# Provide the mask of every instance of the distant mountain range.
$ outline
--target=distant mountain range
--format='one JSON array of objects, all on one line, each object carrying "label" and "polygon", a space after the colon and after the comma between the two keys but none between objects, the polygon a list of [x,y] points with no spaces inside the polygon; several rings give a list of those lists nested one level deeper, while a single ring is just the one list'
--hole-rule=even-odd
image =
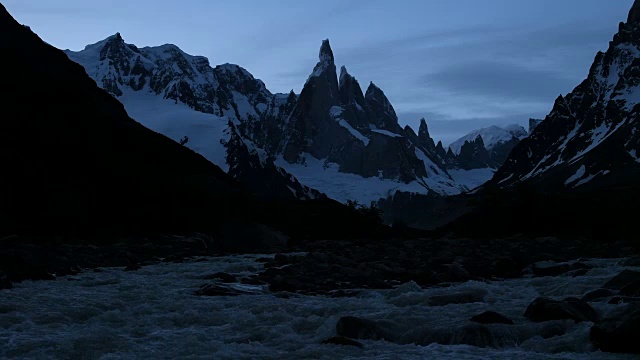
[{"label": "distant mountain range", "polygon": [[417,134],[409,127],[402,128],[392,105],[382,90],[371,82],[364,93],[358,81],[343,66],[338,77],[333,53],[328,40],[322,42],[318,63],[311,72],[300,94],[272,94],[265,85],[240,66],[228,64],[211,67],[207,58],[186,54],[174,45],[141,48],[125,43],[119,33],[77,52],[65,51],[69,58],[81,64],[96,83],[123,103],[129,114],[148,127],[168,136],[201,154],[237,179],[247,182],[257,194],[311,199],[326,195],[339,201],[356,200],[366,203],[388,197],[399,191],[439,196],[459,194],[474,188],[490,179],[509,151],[526,133],[522,127],[500,128],[494,127],[482,130],[484,144],[477,142],[475,135],[470,135],[453,144],[455,152],[446,152],[441,142],[436,145],[429,132],[426,121],[422,119]]}]

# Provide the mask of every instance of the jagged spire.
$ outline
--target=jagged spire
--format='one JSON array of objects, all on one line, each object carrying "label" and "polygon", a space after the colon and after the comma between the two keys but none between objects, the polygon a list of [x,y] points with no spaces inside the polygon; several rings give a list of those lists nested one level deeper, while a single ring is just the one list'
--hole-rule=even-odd
[{"label": "jagged spire", "polygon": [[370,81],[370,83],[366,91],[366,96],[368,97],[372,96],[378,91],[382,92],[381,89],[374,84],[373,81]]},{"label": "jagged spire", "polygon": [[335,84],[337,89],[337,83],[336,70],[335,66],[333,53],[330,46],[328,38],[322,41],[319,53],[319,61],[314,68],[312,73],[307,80],[307,84],[312,79],[321,76],[328,76],[332,78],[330,82]]},{"label": "jagged spire", "polygon": [[419,134],[424,134],[428,135],[429,133],[428,127],[426,122],[425,118],[421,118],[420,121]]},{"label": "jagged spire", "polygon": [[484,147],[484,141],[481,135],[476,135],[478,136],[474,139],[474,143],[478,144],[476,145],[482,145],[480,146]]},{"label": "jagged spire", "polygon": [[347,70],[346,66],[342,65],[340,70],[339,81],[340,87],[343,84],[346,78],[346,77],[350,76],[350,75]]},{"label": "jagged spire", "polygon": [[633,23],[640,21],[640,0],[635,0],[633,5],[629,12],[627,22],[628,24]]},{"label": "jagged spire", "polygon": [[322,63],[326,62],[327,63],[333,64],[334,62],[334,57],[329,41],[329,39],[324,39],[322,43],[319,53],[319,61]]},{"label": "jagged spire", "polygon": [[421,117],[418,134],[418,138],[420,145],[429,151],[435,151],[435,144],[434,140],[430,136],[427,124],[425,119]]}]

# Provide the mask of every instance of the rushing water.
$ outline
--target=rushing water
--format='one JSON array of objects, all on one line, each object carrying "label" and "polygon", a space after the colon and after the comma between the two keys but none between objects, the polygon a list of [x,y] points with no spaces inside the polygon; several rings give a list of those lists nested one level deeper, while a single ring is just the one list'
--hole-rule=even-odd
[{"label": "rushing water", "polygon": [[[201,285],[207,283],[202,277],[221,270],[242,277],[256,272],[262,265],[254,261],[257,256],[229,256],[209,259],[205,262],[167,263],[144,267],[137,272],[125,272],[120,269],[105,269],[101,272],[90,271],[52,281],[26,282],[15,285],[13,289],[0,291],[0,357],[15,358],[191,358],[237,359],[248,358],[299,359],[311,358],[342,359],[392,359],[431,358],[472,359],[625,359],[633,356],[593,352],[588,337],[590,323],[573,324],[565,335],[545,339],[533,337],[520,344],[501,349],[481,348],[463,345],[400,345],[382,341],[361,340],[365,348],[321,344],[322,340],[336,335],[335,325],[341,316],[350,315],[374,319],[393,319],[436,329],[462,325],[472,316],[486,310],[498,311],[513,319],[517,326],[529,326],[522,315],[528,304],[538,296],[562,297],[579,296],[598,287],[622,270],[617,260],[593,260],[586,262],[596,267],[583,277],[528,278],[489,283],[469,282],[446,288],[419,289],[411,283],[390,291],[363,291],[357,297],[337,298],[291,294],[288,298],[268,293],[230,297],[209,297],[192,295]],[[486,294],[483,302],[456,305],[428,306],[430,296],[468,290]],[[594,306],[602,315],[618,306],[594,302]]]}]

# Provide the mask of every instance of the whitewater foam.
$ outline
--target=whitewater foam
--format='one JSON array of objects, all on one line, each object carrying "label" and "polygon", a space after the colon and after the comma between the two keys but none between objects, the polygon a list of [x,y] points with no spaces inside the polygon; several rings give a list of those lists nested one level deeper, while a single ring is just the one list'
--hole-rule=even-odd
[{"label": "whitewater foam", "polygon": [[[531,359],[625,359],[631,356],[592,352],[588,337],[590,323],[570,324],[565,335],[545,339],[535,336],[517,345],[502,349],[482,348],[464,345],[402,345],[381,341],[361,340],[365,349],[321,344],[322,340],[336,335],[335,325],[342,315],[409,323],[436,329],[448,329],[467,324],[470,317],[486,310],[495,310],[513,319],[520,332],[534,331],[535,324],[528,323],[523,314],[527,305],[538,296],[564,297],[581,295],[597,288],[624,268],[617,265],[617,260],[592,260],[587,263],[596,267],[585,276],[573,278],[568,276],[519,279],[488,283],[473,281],[444,288],[422,289],[414,284],[406,284],[395,290],[378,291],[364,290],[356,297],[336,298],[291,294],[287,297],[274,295],[261,287],[262,294],[227,297],[194,296],[193,292],[208,281],[203,277],[221,270],[240,277],[255,273],[262,265],[254,261],[259,255],[210,258],[206,262],[166,263],[144,267],[135,273],[112,268],[98,272],[89,271],[51,281],[18,283],[13,289],[0,291],[0,357],[57,358],[201,358],[234,359],[242,358],[295,359],[310,358],[333,359],[447,358],[455,359],[506,358]],[[466,292],[476,293],[483,300],[468,303],[431,306],[429,300],[436,296]],[[603,314],[619,306],[593,302],[594,307]]]}]

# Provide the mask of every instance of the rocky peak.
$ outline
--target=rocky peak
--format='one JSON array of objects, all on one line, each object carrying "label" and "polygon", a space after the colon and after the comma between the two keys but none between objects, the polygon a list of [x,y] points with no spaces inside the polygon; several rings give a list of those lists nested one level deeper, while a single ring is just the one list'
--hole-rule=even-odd
[{"label": "rocky peak", "polygon": [[371,81],[366,91],[365,96],[366,98],[370,99],[377,98],[384,95],[383,91]]},{"label": "rocky peak", "polygon": [[324,39],[322,43],[319,53],[319,61],[322,63],[330,64],[334,64],[334,57],[329,41],[329,39]]},{"label": "rocky peak", "polygon": [[538,119],[530,118],[529,121],[529,129],[528,131],[530,135],[536,127],[543,121],[542,119]]},{"label": "rocky peak", "polygon": [[442,143],[442,141],[438,141],[437,145],[436,146],[436,154],[442,158],[445,158],[447,154],[447,153],[444,149],[444,147]]},{"label": "rocky peak", "polygon": [[431,152],[435,151],[435,141],[431,138],[426,121],[423,117],[420,121],[418,136],[419,145],[423,146],[426,149]]},{"label": "rocky peak", "polygon": [[640,19],[640,0],[635,0],[633,5],[629,12],[627,22],[629,24],[638,22]]},{"label": "rocky peak", "polygon": [[483,137],[479,135],[472,141],[465,141],[461,148],[460,154],[457,157],[459,167],[466,170],[477,168],[489,167],[489,154],[484,144]]},{"label": "rocky peak", "polygon": [[413,142],[413,140],[417,140],[418,135],[415,132],[409,125],[406,125],[404,128],[405,133]]},{"label": "rocky peak", "polygon": [[342,105],[357,104],[361,109],[364,104],[364,95],[358,81],[351,75],[347,71],[346,67],[342,65],[341,69],[339,81],[339,87],[340,101]]},{"label": "rocky peak", "polygon": [[268,103],[273,96],[267,89],[265,84],[260,80],[255,78],[245,69],[238,65],[226,63],[215,67],[214,70],[215,77],[218,82],[229,91],[235,91],[248,97],[251,103]]},{"label": "rocky peak", "polygon": [[351,76],[348,72],[346,66],[342,65],[344,66],[341,66],[339,78],[339,86],[342,87],[344,82],[347,80],[347,77],[351,78]]},{"label": "rocky peak", "polygon": [[319,61],[315,66],[312,73],[307,80],[307,84],[313,79],[322,76],[328,76],[331,83],[335,82],[337,88],[336,68],[334,61],[334,56],[329,43],[329,39],[324,39],[322,43],[319,53]]},{"label": "rocky peak", "polygon": [[287,103],[293,103],[297,100],[297,96],[294,91],[295,90],[291,89],[287,97]]},{"label": "rocky peak", "polygon": [[344,110],[343,118],[353,127],[361,131],[368,132],[369,130],[369,124],[366,111],[366,102],[361,88],[358,81],[353,76],[349,74],[345,66],[341,67],[339,82],[339,101]]},{"label": "rocky peak", "polygon": [[383,91],[372,82],[370,82],[365,95],[365,99],[372,115],[370,120],[371,124],[381,129],[385,129],[397,132],[401,131],[396,113],[393,107]]},{"label": "rocky peak", "polygon": [[612,178],[620,182],[631,181],[632,168],[638,166],[637,150],[634,146],[638,143],[634,136],[636,132],[638,100],[637,94],[640,88],[640,0],[636,0],[630,10],[627,23],[621,23],[606,52],[597,54],[586,79],[565,96],[558,96],[552,109],[543,122],[538,125],[532,134],[513,148],[504,164],[496,173],[491,182],[502,187],[509,187],[518,182],[539,183],[551,188],[564,190],[587,184],[602,183],[613,184]]},{"label": "rocky peak", "polygon": [[125,43],[120,33],[115,33],[117,34],[111,36],[106,39],[104,45],[100,51],[100,60],[103,61],[107,59],[118,61],[133,56],[134,50],[128,47]]}]

